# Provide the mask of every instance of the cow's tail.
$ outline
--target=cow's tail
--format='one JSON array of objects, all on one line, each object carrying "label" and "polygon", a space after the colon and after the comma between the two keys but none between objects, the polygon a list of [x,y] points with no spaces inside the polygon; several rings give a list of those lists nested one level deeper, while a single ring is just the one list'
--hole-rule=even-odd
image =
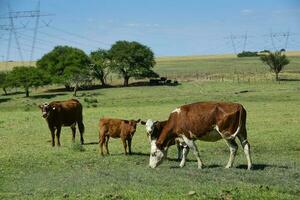
[{"label": "cow's tail", "polygon": [[242,118],[244,110],[244,109],[241,105],[241,108],[239,112],[239,124],[236,131],[231,135],[230,135],[228,139],[234,139],[241,130],[242,127],[244,123],[242,120],[243,120]]}]

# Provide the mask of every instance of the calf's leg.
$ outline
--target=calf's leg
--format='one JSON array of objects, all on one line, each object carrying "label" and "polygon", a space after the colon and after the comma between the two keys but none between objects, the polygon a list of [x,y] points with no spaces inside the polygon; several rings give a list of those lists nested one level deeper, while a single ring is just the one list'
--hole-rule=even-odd
[{"label": "calf's leg", "polygon": [[99,136],[99,142],[100,150],[102,157],[104,155],[103,152],[103,146],[105,142],[105,137],[104,133],[100,132],[102,131],[100,129]]},{"label": "calf's leg", "polygon": [[109,138],[111,137],[107,136],[106,137],[105,145],[106,149],[106,153],[109,154],[110,154],[109,151],[108,146]]},{"label": "calf's leg", "polygon": [[125,155],[127,155],[127,144],[125,138],[121,138],[124,148],[125,152]]},{"label": "calf's leg", "polygon": [[132,138],[128,138],[130,139],[127,139],[129,151],[129,155],[131,155],[132,154],[131,147]]},{"label": "calf's leg", "polygon": [[230,140],[226,140],[226,142],[230,150],[230,155],[229,160],[225,168],[230,168],[234,165],[233,164],[236,154],[238,147],[238,146],[234,139]]}]

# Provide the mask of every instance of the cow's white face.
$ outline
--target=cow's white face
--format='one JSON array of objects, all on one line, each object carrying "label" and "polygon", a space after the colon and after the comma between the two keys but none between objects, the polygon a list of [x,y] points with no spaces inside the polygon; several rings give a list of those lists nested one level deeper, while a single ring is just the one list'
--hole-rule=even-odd
[{"label": "cow's white face", "polygon": [[150,156],[149,165],[151,168],[155,168],[162,163],[163,160],[166,154],[166,150],[161,150],[157,147],[156,142],[156,140],[152,140],[151,143],[151,149]]},{"label": "cow's white face", "polygon": [[56,107],[52,107],[47,103],[45,103],[39,106],[40,110],[41,108],[42,113],[42,117],[46,119],[49,117],[51,111],[56,109],[54,108]]},{"label": "cow's white face", "polygon": [[146,130],[149,135],[151,135],[152,132],[154,128],[154,122],[150,119],[148,119],[145,125],[146,126]]}]

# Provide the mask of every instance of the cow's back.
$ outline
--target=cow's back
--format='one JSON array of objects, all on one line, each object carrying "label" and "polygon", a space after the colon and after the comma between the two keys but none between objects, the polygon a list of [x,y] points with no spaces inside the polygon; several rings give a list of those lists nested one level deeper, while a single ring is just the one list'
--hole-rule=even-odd
[{"label": "cow's back", "polygon": [[237,129],[238,124],[232,125],[231,121],[238,120],[237,118],[241,109],[244,108],[239,104],[234,103],[214,102],[200,102],[198,103],[190,104],[182,106],[176,109],[170,114],[167,126],[172,127],[172,132],[178,135],[183,134],[198,138],[201,137],[210,132],[218,125],[221,130],[226,129]]},{"label": "cow's back", "polygon": [[69,99],[71,100],[61,101],[54,101],[50,103],[51,108],[52,107],[55,107],[55,112],[51,120],[50,118],[49,120],[54,121],[54,123],[61,123],[62,125],[69,126],[75,123],[76,122],[82,122],[82,106],[80,102],[78,100],[74,99]]},{"label": "cow's back", "polygon": [[104,118],[100,118],[99,122],[99,126],[100,132],[104,132],[101,134],[109,134],[111,137],[116,138],[120,137],[121,129],[121,125],[123,120],[119,119]]}]

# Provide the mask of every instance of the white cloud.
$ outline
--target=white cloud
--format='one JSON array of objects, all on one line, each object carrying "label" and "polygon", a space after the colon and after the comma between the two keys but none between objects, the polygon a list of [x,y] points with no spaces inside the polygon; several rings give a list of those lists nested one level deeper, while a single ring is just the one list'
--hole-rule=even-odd
[{"label": "white cloud", "polygon": [[244,9],[240,11],[242,15],[250,15],[254,13],[254,11],[250,9]]},{"label": "white cloud", "polygon": [[146,27],[150,28],[154,27],[158,27],[161,25],[157,24],[149,24],[135,23],[129,23],[125,24],[125,26],[130,27]]}]

